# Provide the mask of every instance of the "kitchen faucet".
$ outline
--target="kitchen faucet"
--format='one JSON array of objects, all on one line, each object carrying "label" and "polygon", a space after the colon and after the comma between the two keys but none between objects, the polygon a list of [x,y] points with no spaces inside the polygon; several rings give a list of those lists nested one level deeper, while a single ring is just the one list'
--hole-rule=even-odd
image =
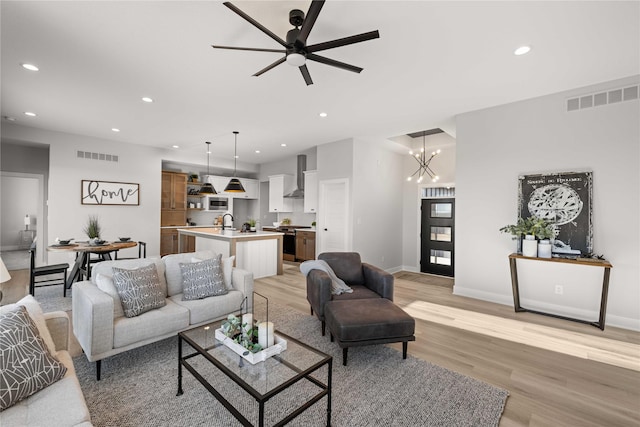
[{"label": "kitchen faucet", "polygon": [[225,229],[225,218],[226,216],[230,216],[232,221],[234,221],[234,219],[233,215],[229,213],[225,213],[222,218],[222,231],[226,230]]}]

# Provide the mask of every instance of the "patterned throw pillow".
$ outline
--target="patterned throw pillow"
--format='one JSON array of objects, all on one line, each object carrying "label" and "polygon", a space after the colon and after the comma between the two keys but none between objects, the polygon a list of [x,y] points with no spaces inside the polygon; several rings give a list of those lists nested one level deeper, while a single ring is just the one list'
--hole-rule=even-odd
[{"label": "patterned throw pillow", "polygon": [[[235,259],[235,255],[230,257],[224,258],[221,259],[223,276],[225,285],[228,290],[234,290],[232,282],[232,278],[233,264]],[[191,260],[192,263],[203,261],[203,259],[192,257]]]},{"label": "patterned throw pillow", "polygon": [[182,300],[193,300],[200,299],[212,296],[227,295],[228,291],[225,285],[221,265],[221,255],[216,256],[218,257],[194,263],[180,263],[180,268],[182,277],[183,293]]},{"label": "patterned throw pillow", "polygon": [[50,354],[44,341],[40,335],[36,326],[24,306],[17,306],[16,308],[0,315],[0,411],[37,392],[63,378],[67,370],[65,366]]},{"label": "patterned throw pillow", "polygon": [[151,264],[147,266],[132,270],[113,267],[113,281],[121,301],[125,316],[128,317],[134,317],[151,310],[165,306],[166,302],[155,264]]}]

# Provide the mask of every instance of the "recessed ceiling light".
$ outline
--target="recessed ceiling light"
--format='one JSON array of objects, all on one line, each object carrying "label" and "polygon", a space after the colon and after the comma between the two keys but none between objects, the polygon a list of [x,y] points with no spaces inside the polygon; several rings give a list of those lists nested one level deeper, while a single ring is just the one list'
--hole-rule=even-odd
[{"label": "recessed ceiling light", "polygon": [[257,154],[260,154],[260,150],[255,150],[256,155]]},{"label": "recessed ceiling light", "polygon": [[532,47],[528,46],[524,45],[526,46],[521,46],[517,48],[514,52],[514,54],[518,56],[523,55],[529,52],[530,52],[531,48]]},{"label": "recessed ceiling light", "polygon": [[22,63],[21,66],[26,69],[32,71],[39,71],[39,68],[36,66],[32,64],[24,63]]},{"label": "recessed ceiling light", "polygon": [[177,145],[172,145],[172,148],[176,149],[181,148]]},{"label": "recessed ceiling light", "polygon": [[143,97],[142,100],[143,101],[148,103],[152,103],[153,101],[153,99],[148,97]]},{"label": "recessed ceiling light", "polygon": [[4,116],[2,117],[8,121],[15,121],[17,120],[13,117],[9,116]]},{"label": "recessed ceiling light", "polygon": [[24,114],[31,117],[35,117],[36,115],[35,113],[31,112],[27,112],[29,111],[25,112],[24,113]]},{"label": "recessed ceiling light", "polygon": [[282,142],[281,147],[285,147],[288,145],[284,143],[283,144]]},{"label": "recessed ceiling light", "polygon": [[319,116],[323,118],[327,117],[327,113],[326,112],[322,112],[318,114],[320,115]]},{"label": "recessed ceiling light", "polygon": [[120,129],[116,128],[115,128],[110,129],[114,132],[120,132]]}]

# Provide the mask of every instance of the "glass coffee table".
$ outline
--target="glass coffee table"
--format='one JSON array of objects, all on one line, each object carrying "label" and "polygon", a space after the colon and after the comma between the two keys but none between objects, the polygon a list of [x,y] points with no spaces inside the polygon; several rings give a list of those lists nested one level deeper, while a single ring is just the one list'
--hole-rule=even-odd
[{"label": "glass coffee table", "polygon": [[[245,404],[233,404],[239,402],[237,387],[221,376],[221,373],[236,384],[250,396],[258,403],[258,426],[263,427],[265,422],[265,404],[279,395],[281,401],[269,406],[280,419],[272,425],[280,426],[288,423],[326,396],[327,400],[326,425],[330,427],[331,411],[331,395],[332,357],[276,330],[274,333],[287,341],[287,348],[279,354],[253,365],[216,339],[214,331],[221,326],[223,320],[178,333],[179,343],[178,397],[183,394],[182,379],[183,366],[244,426],[252,426],[256,424],[242,414],[236,406],[239,406],[246,411],[249,406]],[[324,366],[326,366],[326,382],[320,380],[316,377]],[[183,351],[183,341],[195,351],[187,354]],[[283,406],[284,401],[291,402],[292,407]]]}]

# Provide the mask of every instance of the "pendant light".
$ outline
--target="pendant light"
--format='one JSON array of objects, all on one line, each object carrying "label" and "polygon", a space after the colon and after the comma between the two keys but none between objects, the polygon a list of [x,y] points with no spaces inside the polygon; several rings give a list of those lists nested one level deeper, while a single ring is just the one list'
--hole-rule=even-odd
[{"label": "pendant light", "polygon": [[246,192],[242,184],[236,176],[237,164],[237,136],[239,133],[238,131],[234,131],[235,138],[234,161],[234,175],[227,185],[224,190],[226,192],[241,193]]},{"label": "pendant light", "polygon": [[[213,195],[217,194],[217,192],[213,186],[210,182],[206,182],[205,184],[201,186],[200,190],[200,194]],[[207,146],[207,180],[209,176],[209,158],[211,150],[210,151],[210,146],[211,142],[208,141],[206,142]]]},{"label": "pendant light", "polygon": [[434,157],[438,155],[442,151],[439,149],[433,152],[432,152],[429,158],[427,158],[426,145],[426,137],[427,131],[422,131],[422,137],[423,141],[422,148],[420,152],[414,155],[413,150],[408,153],[415,158],[419,165],[419,167],[412,175],[407,178],[407,181],[411,181],[414,175],[418,175],[417,183],[421,183],[423,179],[424,175],[428,175],[434,183],[440,179],[438,175],[434,172],[430,166],[430,164]]}]

